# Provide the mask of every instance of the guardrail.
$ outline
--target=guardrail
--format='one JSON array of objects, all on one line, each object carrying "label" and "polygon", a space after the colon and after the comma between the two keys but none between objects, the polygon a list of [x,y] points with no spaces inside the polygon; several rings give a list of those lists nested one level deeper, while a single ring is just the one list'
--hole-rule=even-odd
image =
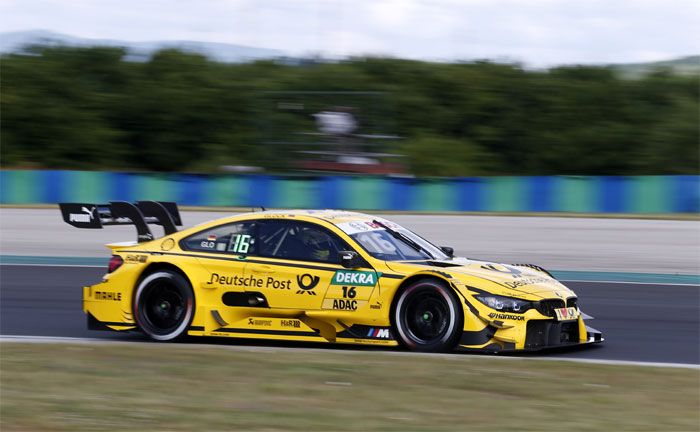
[{"label": "guardrail", "polygon": [[153,200],[160,201],[176,201],[179,205],[200,206],[229,206],[236,207],[259,206],[274,208],[331,208],[433,212],[556,212],[589,213],[683,213],[700,212],[700,175],[654,176],[555,176],[436,178],[401,178],[352,176],[217,175],[38,170],[1,170],[0,175],[0,204],[48,204],[60,202],[92,202]]}]

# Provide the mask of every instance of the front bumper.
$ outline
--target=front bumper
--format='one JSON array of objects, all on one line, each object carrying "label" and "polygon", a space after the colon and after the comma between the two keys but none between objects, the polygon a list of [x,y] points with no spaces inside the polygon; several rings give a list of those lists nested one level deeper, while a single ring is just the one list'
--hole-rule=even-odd
[{"label": "front bumper", "polygon": [[527,323],[526,337],[524,347],[525,350],[538,350],[547,348],[551,348],[571,346],[602,342],[603,340],[601,332],[584,324],[585,332],[585,338],[580,337],[581,324],[577,321],[564,322],[532,320]]},{"label": "front bumper", "polygon": [[491,325],[487,325],[484,329],[478,332],[464,331],[460,341],[460,349],[468,351],[497,352],[526,351],[536,351],[548,349],[560,348],[599,343],[604,341],[601,332],[585,324],[582,318],[576,321],[532,320],[519,324],[522,328],[522,339],[505,338],[501,336],[502,330]]},{"label": "front bumper", "polygon": [[87,328],[90,330],[115,330],[119,331],[130,330],[137,328],[131,310],[131,303],[129,293],[119,287],[104,281],[97,284],[83,287],[83,303],[82,308],[87,317]]}]

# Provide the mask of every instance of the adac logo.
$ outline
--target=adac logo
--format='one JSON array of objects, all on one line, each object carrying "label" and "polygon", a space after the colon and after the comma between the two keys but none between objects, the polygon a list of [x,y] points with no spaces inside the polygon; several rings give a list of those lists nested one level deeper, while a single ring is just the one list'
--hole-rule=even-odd
[{"label": "adac logo", "polygon": [[313,290],[318,284],[320,279],[318,276],[313,276],[309,274],[297,275],[297,283],[300,289],[295,293],[300,294],[307,293],[310,295],[317,295]]}]

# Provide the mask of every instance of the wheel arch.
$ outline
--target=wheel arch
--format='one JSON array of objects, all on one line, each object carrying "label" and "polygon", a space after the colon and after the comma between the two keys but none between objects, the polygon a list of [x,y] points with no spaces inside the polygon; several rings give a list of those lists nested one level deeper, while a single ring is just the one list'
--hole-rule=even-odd
[{"label": "wheel arch", "polygon": [[453,291],[457,298],[461,299],[460,294],[455,290],[450,281],[451,277],[447,274],[442,274],[442,272],[421,272],[412,275],[403,280],[393,295],[389,312],[390,323],[393,328],[395,324],[394,314],[397,301],[403,291],[413,283],[419,280],[428,279],[436,280],[446,285],[449,289]]},{"label": "wheel arch", "polygon": [[154,262],[147,265],[141,272],[132,290],[132,308],[135,303],[136,299],[135,298],[137,292],[137,288],[143,280],[143,279],[159,270],[169,270],[179,274],[187,281],[189,284],[196,301],[196,293],[193,286],[192,282],[185,272],[182,269],[175,265],[167,262]]},{"label": "wheel arch", "polygon": [[[141,271],[132,291],[131,306],[137,326],[139,328],[136,309],[137,307],[137,296],[139,291],[139,287],[144,280],[151,275],[156,273],[159,271],[169,271],[181,276],[188,286],[192,296],[192,307],[191,316],[189,320],[190,325],[194,321],[197,311],[197,299],[195,290],[191,280],[183,270],[174,264],[166,262],[154,262],[149,264]],[[172,339],[166,339],[169,340],[173,340],[181,338],[182,334]],[[187,335],[187,327],[185,327],[183,335]]]},{"label": "wheel arch", "polygon": [[[465,307],[461,294],[452,282],[452,276],[444,272],[428,270],[415,273],[403,280],[394,293],[389,310],[390,319],[390,323],[394,337],[400,345],[404,346],[411,350],[434,352],[438,352],[449,351],[459,344],[460,338],[464,331]],[[432,341],[427,345],[418,345],[416,341],[411,339],[412,337],[405,334],[402,337],[401,332],[406,333],[405,328],[402,332],[403,324],[399,326],[398,319],[404,320],[398,317],[397,309],[404,292],[418,282],[423,281],[434,284],[440,284],[446,295],[451,294],[452,300],[447,302],[453,304],[455,311],[454,322],[455,326],[440,337],[441,339]]]}]

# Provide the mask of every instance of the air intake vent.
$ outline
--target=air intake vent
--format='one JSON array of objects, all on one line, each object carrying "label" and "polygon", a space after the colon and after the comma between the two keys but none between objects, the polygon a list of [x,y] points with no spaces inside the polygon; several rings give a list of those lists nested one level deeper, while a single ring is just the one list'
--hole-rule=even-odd
[{"label": "air intake vent", "polygon": [[552,299],[550,300],[543,300],[537,303],[536,309],[542,314],[549,317],[555,317],[556,315],[553,309],[557,309],[565,307],[564,301],[559,299]]}]

